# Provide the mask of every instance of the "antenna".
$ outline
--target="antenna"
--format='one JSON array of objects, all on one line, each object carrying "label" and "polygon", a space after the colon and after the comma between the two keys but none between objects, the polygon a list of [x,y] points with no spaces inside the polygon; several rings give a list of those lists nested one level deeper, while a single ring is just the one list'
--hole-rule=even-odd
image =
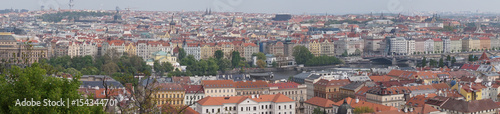
[{"label": "antenna", "polygon": [[73,5],[74,7],[74,2],[73,4],[74,0],[69,0],[69,4],[67,5],[69,5],[69,9],[72,9]]}]

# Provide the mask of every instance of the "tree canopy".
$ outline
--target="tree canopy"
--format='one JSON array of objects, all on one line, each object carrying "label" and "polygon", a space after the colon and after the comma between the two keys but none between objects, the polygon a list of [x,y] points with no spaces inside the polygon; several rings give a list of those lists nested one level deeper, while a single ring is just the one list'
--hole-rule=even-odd
[{"label": "tree canopy", "polygon": [[304,46],[295,46],[293,52],[292,56],[293,55],[295,59],[295,60],[297,63],[298,64],[304,64],[310,59],[314,57],[314,55]]}]

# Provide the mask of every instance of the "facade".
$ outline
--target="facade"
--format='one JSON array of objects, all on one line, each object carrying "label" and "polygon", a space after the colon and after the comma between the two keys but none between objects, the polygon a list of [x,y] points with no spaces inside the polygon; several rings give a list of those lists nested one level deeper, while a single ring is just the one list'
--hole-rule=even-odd
[{"label": "facade", "polygon": [[401,108],[404,104],[405,106],[405,98],[408,97],[409,99],[409,94],[410,92],[407,87],[392,87],[388,88],[381,86],[383,87],[377,87],[367,91],[366,94],[366,101],[387,106],[392,106],[397,108]]},{"label": "facade", "polygon": [[183,106],[184,104],[185,89],[180,84],[172,83],[161,83],[156,86],[157,88],[158,86],[158,90],[157,92],[153,94],[155,100],[158,106],[166,104],[174,105],[179,106]]},{"label": "facade", "polygon": [[[189,106],[195,110],[196,110],[196,104],[195,106],[196,101],[197,101],[204,98],[205,96],[203,86],[199,85],[186,85],[184,86],[183,86],[185,90],[184,104],[186,105],[190,105],[192,106]],[[194,104],[192,105],[190,104]]]},{"label": "facade", "polygon": [[126,46],[124,51],[130,55],[137,55],[137,53],[135,52],[137,52],[136,48],[135,43],[129,42],[127,42],[125,46]]},{"label": "facade", "polygon": [[478,39],[480,40],[480,44],[479,49],[486,50],[491,49],[491,42],[490,38],[486,37],[479,37]]},{"label": "facade", "polygon": [[184,45],[183,49],[185,50],[187,56],[188,55],[193,55],[196,60],[200,60],[200,53],[201,49],[199,44],[197,43],[189,43],[185,45]]},{"label": "facade", "polygon": [[235,84],[233,80],[202,80],[202,84],[204,88],[205,92],[205,96],[218,97],[224,97],[235,96],[236,94],[235,88]]},{"label": "facade", "polygon": [[442,39],[443,43],[443,53],[451,53],[451,39],[447,38],[444,38]]},{"label": "facade", "polygon": [[269,93],[273,95],[274,94],[282,94],[290,98],[296,102],[295,105],[297,108],[296,112],[300,112],[303,113],[303,110],[300,110],[304,108],[305,107],[301,105],[302,103],[303,102],[307,100],[307,94],[306,85],[304,84],[301,85],[297,83],[293,82],[282,82],[278,83],[272,83],[268,84],[269,86]]},{"label": "facade", "polygon": [[335,48],[334,48],[335,46],[333,40],[329,39],[321,39],[320,42],[321,40],[320,45],[320,55],[333,56],[335,56]]},{"label": "facade", "polygon": [[68,51],[67,49],[68,53],[67,51],[68,56],[72,57],[79,56],[81,55],[79,55],[80,53],[79,42],[69,42]]},{"label": "facade", "polygon": [[269,54],[273,54],[275,56],[284,56],[284,46],[283,42],[279,41],[272,43],[266,45],[266,53]]},{"label": "facade", "polygon": [[450,38],[451,41],[450,46],[450,52],[454,53],[459,52],[463,51],[462,50],[462,39],[460,38]]},{"label": "facade", "polygon": [[236,114],[266,114],[264,113],[273,114],[296,114],[295,109],[295,101],[281,94],[276,94],[274,95],[263,95],[243,96],[221,97],[206,97],[198,101],[197,101],[195,110],[199,113],[202,114],[229,113]]},{"label": "facade", "polygon": [[442,52],[444,48],[443,47],[443,43],[442,39],[438,38],[433,38],[434,42],[434,53],[442,53]]},{"label": "facade", "polygon": [[[41,58],[47,58],[48,56],[48,51],[47,47],[42,46],[38,44],[31,44],[32,46],[22,43],[18,43],[14,37],[9,33],[6,33],[0,32],[0,59],[2,59],[6,61],[6,62],[17,63],[21,63],[25,62],[30,64],[36,62]],[[29,61],[24,61],[27,60]]]},{"label": "facade", "polygon": [[269,94],[269,90],[268,83],[265,81],[261,80],[257,80],[249,81],[244,80],[242,81],[233,82],[235,83],[235,87],[236,95],[238,96],[245,95],[243,96],[252,95],[256,95]]},{"label": "facade", "polygon": [[435,48],[434,44],[435,44],[433,39],[426,39],[424,43],[424,51],[426,54],[430,53],[434,53],[434,49],[435,51],[434,46]]},{"label": "facade", "polygon": [[201,43],[200,52],[200,58],[203,59],[210,59],[208,58],[213,57],[216,50],[214,50],[214,48],[215,44],[213,43],[203,43],[202,45]]},{"label": "facade", "polygon": [[475,50],[479,49],[480,45],[480,40],[478,38],[474,38],[468,37],[470,38],[466,38],[462,39],[462,50],[469,51]]},{"label": "facade", "polygon": [[318,97],[330,99],[334,99],[340,97],[340,87],[350,84],[350,82],[348,79],[338,80],[330,80],[330,81],[323,79],[320,80],[314,84],[314,93],[315,97]]},{"label": "facade", "polygon": [[331,101],[331,100],[319,97],[313,97],[304,102],[304,113],[307,114],[313,114],[314,109],[318,108],[322,111],[329,114],[334,113],[332,105],[336,102]]},{"label": "facade", "polygon": [[243,54],[242,58],[243,56],[246,60],[247,61],[252,61],[252,59],[251,59],[253,54],[256,53],[260,52],[258,50],[258,46],[256,44],[252,43],[244,43],[243,46],[243,50],[245,51],[241,52],[239,52]]},{"label": "facade", "polygon": [[415,48],[415,52],[417,52],[417,54],[420,53],[421,53],[421,54],[425,52],[425,39],[415,39],[415,47],[418,47],[416,48]]},{"label": "facade", "polygon": [[320,50],[321,44],[320,46],[319,40],[313,40],[309,42],[309,50],[313,55],[318,56],[320,55]]}]

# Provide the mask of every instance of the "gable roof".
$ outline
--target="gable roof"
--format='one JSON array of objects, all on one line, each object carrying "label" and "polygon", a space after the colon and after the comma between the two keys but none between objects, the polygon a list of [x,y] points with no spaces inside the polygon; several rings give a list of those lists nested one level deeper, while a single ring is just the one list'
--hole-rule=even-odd
[{"label": "gable roof", "polygon": [[332,107],[333,103],[334,104],[336,103],[332,101],[331,100],[319,97],[313,97],[313,98],[306,100],[305,103],[306,103],[317,106],[322,107]]},{"label": "gable roof", "polygon": [[461,100],[449,99],[448,101],[441,106],[441,108],[455,111],[468,113],[473,112],[475,112],[487,110],[500,108],[495,102],[490,99],[486,99],[469,101]]}]

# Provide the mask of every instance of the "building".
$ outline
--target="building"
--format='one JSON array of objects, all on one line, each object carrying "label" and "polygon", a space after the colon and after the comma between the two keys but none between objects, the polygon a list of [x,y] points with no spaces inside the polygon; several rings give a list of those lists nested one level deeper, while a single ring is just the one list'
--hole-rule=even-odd
[{"label": "building", "polygon": [[194,109],[196,109],[196,104],[195,106],[196,101],[197,101],[204,98],[205,96],[203,86],[199,85],[185,85],[184,88],[185,90],[184,105],[186,105]]},{"label": "building", "polygon": [[474,38],[469,37],[467,38],[463,38],[462,41],[462,50],[469,51],[476,50],[480,48],[480,40],[478,38],[472,37]]},{"label": "building", "polygon": [[195,110],[201,114],[229,113],[238,114],[266,114],[264,113],[271,114],[296,114],[295,109],[295,101],[289,98],[282,94],[276,94],[274,95],[263,95],[243,96],[221,97],[206,97],[198,101],[197,101]]},{"label": "building", "polygon": [[350,82],[348,79],[336,80],[330,80],[330,81],[323,79],[321,79],[314,84],[314,96],[317,97],[325,98],[330,99],[335,99],[339,97],[340,97],[340,87],[350,84]]},{"label": "building", "polygon": [[[0,32],[0,59],[2,59],[6,61],[6,62],[15,63],[28,63],[30,64],[36,62],[41,58],[48,58],[48,51],[47,47],[34,43],[30,43],[31,46],[28,45],[28,43],[23,43],[19,42],[19,44],[14,37],[9,33]],[[24,60],[29,60],[27,61]]]},{"label": "building", "polygon": [[442,53],[444,48],[443,47],[443,40],[440,38],[435,38],[431,39],[434,40],[434,53]]},{"label": "building", "polygon": [[461,52],[463,50],[462,47],[462,39],[460,38],[450,38],[451,41],[450,46],[450,52],[452,53]]},{"label": "building", "polygon": [[490,99],[478,100],[468,101],[452,99],[449,99],[440,107],[442,110],[448,114],[497,114],[500,107],[500,106]]},{"label": "building", "polygon": [[450,89],[458,91],[462,96],[464,96],[466,101],[479,100],[483,99],[482,98],[482,90],[486,87],[478,84],[473,83],[465,84],[466,83],[462,84],[458,83],[451,87],[453,88]]},{"label": "building", "polygon": [[179,84],[173,83],[159,83],[159,84],[155,86],[159,89],[158,90],[157,92],[153,94],[155,100],[158,106],[161,105],[167,104],[179,106],[183,106],[184,104],[185,90],[183,86]]},{"label": "building", "polygon": [[332,105],[336,102],[331,101],[331,100],[319,97],[314,97],[304,102],[304,110],[305,114],[313,114],[314,109],[318,108],[322,111],[329,114],[334,112]]},{"label": "building", "polygon": [[200,60],[201,56],[200,58],[200,50],[201,52],[200,44],[198,43],[187,43],[187,44],[183,46],[184,51],[185,49],[186,55],[193,55],[196,60]]},{"label": "building", "polygon": [[202,85],[205,91],[205,96],[218,97],[226,97],[235,96],[236,94],[235,87],[236,89],[235,82],[232,80],[202,80]]},{"label": "building", "polygon": [[260,52],[257,50],[259,49],[257,45],[253,43],[244,43],[243,46],[243,52],[239,52],[243,54],[242,58],[243,57],[244,57],[246,61],[252,61],[252,59],[251,59],[253,54],[256,53]]},{"label": "building", "polygon": [[354,109],[360,107],[367,107],[372,109],[374,113],[375,112],[381,112],[386,111],[399,110],[396,108],[391,106],[387,106],[379,104],[377,104],[365,101],[360,101],[359,99],[355,99],[348,97],[340,101],[334,103],[333,106],[333,113],[337,113],[339,114],[343,112],[336,111],[342,107],[342,105],[347,104]]},{"label": "building", "polygon": [[335,47],[334,43],[332,39],[320,39],[320,55],[333,56],[335,56],[335,50],[334,46]]},{"label": "building", "polygon": [[281,82],[279,83],[270,83],[268,84],[269,88],[269,93],[272,94],[282,94],[290,98],[296,102],[297,112],[302,112],[303,114],[303,110],[304,106],[300,105],[303,104],[301,103],[307,100],[307,89],[305,84],[301,84],[303,85],[293,82]]},{"label": "building", "polygon": [[492,49],[491,46],[491,41],[489,37],[480,37],[478,38],[480,43],[479,49],[483,50],[487,50]]},{"label": "building", "polygon": [[238,81],[234,82],[235,86],[236,95],[240,96],[243,95],[256,95],[269,94],[269,89],[268,84],[266,81],[260,80],[256,80],[248,81],[244,80],[242,81]]},{"label": "building", "polygon": [[210,57],[214,57],[214,54],[216,50],[214,50],[215,44],[216,43],[203,43],[199,46],[201,46],[200,49],[200,58],[203,59],[209,59]]},{"label": "building", "polygon": [[266,54],[273,54],[275,56],[284,56],[284,46],[283,42],[279,41],[275,41],[277,42],[269,43],[266,45]]},{"label": "building", "polygon": [[371,89],[366,92],[366,101],[387,106],[392,106],[397,108],[401,108],[406,103],[405,101],[408,97],[409,99],[410,89],[409,91],[407,87],[391,87],[387,88],[384,86],[380,87],[376,87]]},{"label": "building", "polygon": [[130,55],[137,55],[137,53],[135,52],[137,52],[136,48],[135,43],[131,42],[127,42],[125,46],[125,48],[124,52],[128,53]]},{"label": "building", "polygon": [[424,45],[424,50],[425,54],[434,53],[435,51],[434,46],[435,48],[434,44],[435,44],[433,39],[431,39],[429,38],[425,40]]}]

